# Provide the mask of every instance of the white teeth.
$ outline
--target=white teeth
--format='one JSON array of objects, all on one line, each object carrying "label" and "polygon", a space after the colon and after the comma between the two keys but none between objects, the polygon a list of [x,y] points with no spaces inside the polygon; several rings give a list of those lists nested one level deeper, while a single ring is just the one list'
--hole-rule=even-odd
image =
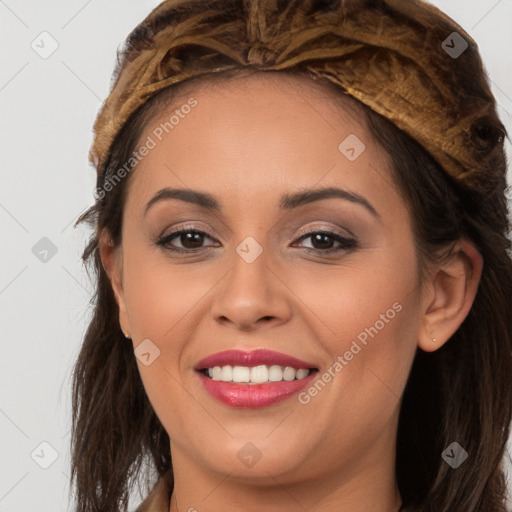
[{"label": "white teeth", "polygon": [[234,382],[241,383],[245,383],[250,382],[251,375],[251,369],[247,367],[237,366],[235,366],[232,373],[233,375],[232,381]]},{"label": "white teeth", "polygon": [[227,382],[229,382],[233,380],[233,368],[230,366],[223,366],[221,372],[221,380]]},{"label": "white teeth", "polygon": [[290,367],[285,367],[283,371],[282,372],[283,380],[287,381],[291,381],[295,379],[296,374],[296,370],[294,368]]},{"label": "white teeth", "polygon": [[282,368],[278,365],[273,365],[269,367],[269,381],[274,382],[278,382],[282,380],[283,380],[283,372]]},{"label": "white teeth", "polygon": [[263,365],[258,366],[254,367],[251,370],[251,377],[250,381],[254,383],[263,383],[268,381],[268,370],[267,366]]},{"label": "white teeth", "polygon": [[309,370],[307,369],[300,369],[296,371],[296,377],[298,380],[304,378],[309,375]]},{"label": "white teeth", "polygon": [[253,367],[235,366],[226,365],[222,367],[218,366],[208,369],[208,375],[214,380],[229,382],[256,384],[262,383],[273,382],[300,380],[308,376],[311,371],[308,369],[296,369],[292,367],[282,367],[278,365],[272,365],[269,367],[265,365],[261,365]]}]

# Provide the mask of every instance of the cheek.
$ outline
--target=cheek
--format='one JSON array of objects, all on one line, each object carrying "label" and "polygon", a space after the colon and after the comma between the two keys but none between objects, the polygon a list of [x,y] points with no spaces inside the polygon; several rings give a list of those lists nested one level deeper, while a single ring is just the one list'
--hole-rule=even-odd
[{"label": "cheek", "polygon": [[213,287],[211,272],[201,271],[198,267],[190,268],[190,266],[173,264],[151,251],[145,253],[140,251],[126,258],[124,275],[125,279],[125,293],[128,312],[133,329],[140,340],[147,338],[154,339],[157,344],[168,338],[180,339],[179,333],[183,333],[190,321],[188,317],[202,308],[201,299]]},{"label": "cheek", "polygon": [[191,398],[183,385],[180,364],[189,339],[194,330],[198,314],[203,314],[201,299],[205,292],[206,283],[190,272],[168,263],[147,254],[134,253],[125,260],[124,284],[127,307],[133,334],[134,351],[143,352],[140,348],[146,344],[151,354],[150,364],[146,364],[142,357],[137,362],[140,374],[147,396],[157,415],[168,432],[186,432],[187,420],[181,420],[187,415],[174,413],[189,410]]},{"label": "cheek", "polygon": [[365,263],[354,265],[341,271],[334,269],[331,278],[321,280],[324,285],[314,288],[309,280],[298,294],[309,298],[305,301],[320,319],[319,339],[332,362],[322,376],[326,386],[319,385],[317,390],[310,389],[312,396],[303,395],[303,404],[309,401],[315,412],[313,416],[322,417],[324,422],[328,422],[327,416],[336,417],[346,425],[357,428],[357,421],[377,424],[393,412],[403,391],[416,349],[416,338],[420,319],[419,278],[413,245],[404,244],[400,251],[374,251],[365,259]]},{"label": "cheek", "polygon": [[300,311],[309,317],[308,323],[315,326],[315,334],[332,358],[349,351],[353,341],[357,341],[361,347],[373,345],[376,352],[390,343],[398,348],[403,340],[410,340],[416,326],[414,318],[419,306],[419,278],[414,246],[404,243],[400,250],[385,249],[371,249],[346,261],[343,265],[327,267],[307,275],[293,278],[293,289],[296,294],[307,307]]},{"label": "cheek", "polygon": [[[337,336],[331,334],[329,340],[324,341],[324,348],[330,354],[332,362],[319,376],[319,380],[299,395],[301,414],[308,417],[308,428],[322,432],[322,437],[333,440],[328,446],[319,446],[316,456],[326,464],[335,464],[337,456],[355,457],[362,446],[371,446],[395,417],[416,349],[417,305],[412,295],[407,296],[405,283],[387,282],[387,287],[375,289],[371,299],[368,291],[353,295],[351,300],[339,299],[332,306],[330,328]],[[337,446],[339,450],[333,450],[332,446]]]},{"label": "cheek", "polygon": [[135,350],[150,340],[149,348],[158,356],[148,365],[138,363],[140,374],[149,399],[158,415],[166,425],[171,424],[163,418],[170,417],[173,425],[182,420],[172,414],[172,405],[187,409],[190,405],[191,395],[185,390],[182,378],[191,369],[185,367],[185,360],[190,363],[190,356],[185,357],[186,351],[190,349],[190,341],[198,327],[200,320],[205,318],[208,313],[208,296],[215,292],[215,284],[224,276],[207,267],[201,268],[189,265],[177,265],[172,263],[153,251],[136,251],[126,252],[124,271],[124,282],[125,296]]}]

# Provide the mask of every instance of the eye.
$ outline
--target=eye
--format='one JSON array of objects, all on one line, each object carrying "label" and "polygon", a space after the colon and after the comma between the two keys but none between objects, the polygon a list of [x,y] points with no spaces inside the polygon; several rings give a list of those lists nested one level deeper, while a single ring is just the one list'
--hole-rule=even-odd
[{"label": "eye", "polygon": [[[309,231],[302,235],[298,240],[299,241],[311,239],[313,246],[312,248],[306,247],[304,248],[309,252],[313,252],[322,254],[346,251],[357,246],[357,243],[355,239],[347,237],[335,232],[320,230]],[[340,245],[336,248],[332,248],[332,241],[336,242]]]},{"label": "eye", "polygon": [[[157,241],[157,245],[162,246],[169,251],[179,253],[186,253],[197,252],[197,249],[203,249],[202,244],[205,238],[209,238],[212,239],[208,234],[203,231],[192,228],[184,227],[179,229],[161,237]],[[175,247],[170,242],[176,238],[181,243],[182,247]]]},{"label": "eye", "polygon": [[[213,239],[208,233],[191,227],[183,227],[159,238],[155,244],[175,253],[184,254],[198,252],[202,249],[204,249],[203,244],[206,238]],[[345,236],[338,233],[326,230],[312,230],[303,234],[297,241],[299,242],[308,239],[312,240],[313,247],[303,247],[306,251],[318,254],[324,254],[345,251],[349,250],[357,246],[356,240]],[[172,242],[176,238],[182,247],[176,247]],[[332,248],[333,242],[338,244],[338,248]]]}]

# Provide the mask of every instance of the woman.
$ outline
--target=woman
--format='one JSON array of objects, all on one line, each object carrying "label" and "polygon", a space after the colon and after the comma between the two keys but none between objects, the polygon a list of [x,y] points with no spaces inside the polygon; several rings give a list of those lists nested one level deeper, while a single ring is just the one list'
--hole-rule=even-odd
[{"label": "woman", "polygon": [[504,135],[475,42],[457,24],[431,5],[418,1],[172,1],[163,2],[130,34],[118,60],[112,90],[97,118],[91,158],[98,173],[95,203],[77,222],[88,221],[95,232],[82,257],[94,260],[97,282],[95,308],[74,373],[73,475],[79,512],[125,510],[144,466],[152,489],[138,511],[324,511],[504,512],[506,490],[502,463],[511,420],[512,320],[512,265],[509,252]]}]

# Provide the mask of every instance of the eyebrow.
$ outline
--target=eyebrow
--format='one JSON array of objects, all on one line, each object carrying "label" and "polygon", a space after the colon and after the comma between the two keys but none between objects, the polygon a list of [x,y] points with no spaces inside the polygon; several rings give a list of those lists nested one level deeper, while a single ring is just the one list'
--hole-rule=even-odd
[{"label": "eyebrow", "polygon": [[[291,194],[285,194],[281,197],[280,204],[280,210],[291,210],[310,203],[326,199],[337,198],[348,201],[361,206],[368,210],[373,216],[380,218],[379,214],[369,201],[357,193],[335,187],[328,187],[324,188],[307,190]],[[152,206],[159,201],[175,199],[194,204],[209,210],[220,212],[222,208],[221,203],[211,194],[189,189],[178,189],[166,187],[158,191],[147,203],[144,210],[144,216]]]}]

